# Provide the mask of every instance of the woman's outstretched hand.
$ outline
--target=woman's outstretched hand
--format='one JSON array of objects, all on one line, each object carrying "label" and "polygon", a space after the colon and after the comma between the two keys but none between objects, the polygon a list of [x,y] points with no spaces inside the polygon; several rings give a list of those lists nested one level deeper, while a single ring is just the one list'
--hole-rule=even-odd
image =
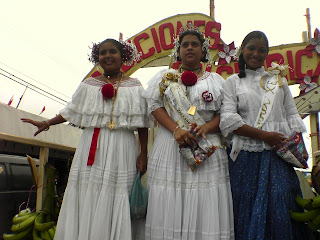
[{"label": "woman's outstretched hand", "polygon": [[37,127],[39,129],[34,133],[34,137],[35,136],[42,132],[43,131],[47,130],[49,126],[48,125],[46,122],[42,121],[36,121],[29,119],[22,118],[21,120],[24,122],[29,123]]}]

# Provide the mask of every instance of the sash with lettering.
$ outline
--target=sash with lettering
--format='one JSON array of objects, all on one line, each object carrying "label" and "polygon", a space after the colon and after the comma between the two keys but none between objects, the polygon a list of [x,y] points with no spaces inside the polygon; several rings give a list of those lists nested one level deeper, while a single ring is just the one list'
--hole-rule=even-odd
[{"label": "sash with lettering", "polygon": [[[263,97],[260,109],[255,122],[254,127],[257,128],[261,129],[261,128],[268,118],[272,110],[275,97],[279,89],[279,87],[283,87],[283,83],[279,74],[275,74],[271,72],[270,74],[270,72],[261,77],[260,83],[261,87],[265,90],[265,93]],[[230,158],[234,161],[238,158],[237,157],[243,146],[244,140],[242,137],[235,134],[233,138],[233,140],[232,149],[230,154]],[[273,77],[266,81],[265,86],[263,86],[263,82],[264,78],[265,75],[270,75]]]},{"label": "sash with lettering", "polygon": [[[186,87],[181,83],[180,74],[175,69],[170,69],[163,74],[162,80],[159,84],[160,91],[163,97],[163,100],[166,110],[173,120],[175,122],[183,129],[188,130],[190,123],[195,122],[199,125],[205,124],[205,122],[196,110],[196,106],[192,106],[188,98],[188,92]],[[221,146],[221,142],[220,137],[214,134],[210,134],[207,138],[208,140],[198,137],[199,141],[196,148],[190,150],[189,148],[180,148],[180,152],[183,157],[191,169],[191,171],[195,169],[197,165],[201,165],[202,161],[208,157],[214,152],[216,147],[213,145],[217,145]],[[198,154],[199,157],[196,156],[200,147],[204,154],[200,158],[200,154]]]}]

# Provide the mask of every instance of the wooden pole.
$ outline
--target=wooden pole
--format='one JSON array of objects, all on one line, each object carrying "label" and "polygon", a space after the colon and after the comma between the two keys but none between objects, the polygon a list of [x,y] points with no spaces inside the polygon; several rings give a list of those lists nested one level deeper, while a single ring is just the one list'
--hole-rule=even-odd
[{"label": "wooden pole", "polygon": [[313,159],[312,160],[312,165],[315,165],[316,161],[315,155],[313,154],[319,150],[319,124],[318,113],[311,113],[310,116],[310,122],[311,140],[311,146]]},{"label": "wooden pole", "polygon": [[46,184],[45,167],[45,166],[48,161],[49,152],[49,148],[47,147],[40,147],[40,151],[39,158],[40,161],[39,165],[37,185],[37,193],[36,210],[37,212],[41,210],[44,201]]},{"label": "wooden pole", "polygon": [[308,7],[306,10],[306,15],[305,13],[307,24],[307,26],[308,40],[312,39],[311,38],[311,23],[310,19],[311,20],[310,14],[310,10]]},{"label": "wooden pole", "polygon": [[215,10],[214,0],[210,0],[210,17],[214,19],[214,8]]}]

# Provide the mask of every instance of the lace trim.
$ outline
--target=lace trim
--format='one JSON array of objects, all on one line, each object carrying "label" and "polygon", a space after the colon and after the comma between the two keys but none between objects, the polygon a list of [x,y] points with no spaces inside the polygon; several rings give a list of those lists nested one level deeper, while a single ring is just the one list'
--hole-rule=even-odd
[{"label": "lace trim", "polygon": [[83,192],[87,192],[88,190],[92,190],[95,192],[99,193],[104,192],[108,194],[124,194],[126,195],[130,193],[132,186],[132,184],[128,185],[122,184],[112,185],[114,184],[103,184],[99,182],[84,182],[83,180],[79,182],[75,180],[72,180],[68,182],[68,188],[72,188],[77,190],[78,191]]},{"label": "lace trim", "polygon": [[230,177],[228,176],[222,177],[212,181],[206,182],[189,182],[187,183],[174,181],[162,180],[164,179],[149,177],[148,175],[148,181],[150,181],[150,186],[157,186],[173,188],[186,189],[209,189],[214,188],[218,185],[222,184],[226,184],[229,180],[230,182]]},{"label": "lace trim", "polygon": [[[129,78],[131,79],[124,80],[121,82],[121,86],[119,87],[129,87],[142,86],[141,82],[138,79],[134,78]],[[100,87],[106,84],[106,82],[101,81],[97,79],[90,77],[82,82],[92,86]],[[117,82],[113,85],[117,86],[118,84],[118,82]]]}]

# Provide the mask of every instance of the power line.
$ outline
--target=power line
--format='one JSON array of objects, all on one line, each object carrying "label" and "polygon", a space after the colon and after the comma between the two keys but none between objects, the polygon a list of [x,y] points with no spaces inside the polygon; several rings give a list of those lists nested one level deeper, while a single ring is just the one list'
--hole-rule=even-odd
[{"label": "power line", "polygon": [[[69,99],[70,99],[70,97],[50,87],[38,81],[33,78],[32,78],[25,74],[9,66],[4,63],[0,62],[0,64],[1,64],[15,71],[16,72],[21,73],[19,74],[23,75],[28,78],[36,82],[37,83],[42,84],[40,85],[44,86],[49,89],[52,90],[57,93]],[[20,78],[10,73],[9,74],[19,79]]]},{"label": "power line", "polygon": [[[63,105],[66,105],[67,101],[52,94],[32,84],[28,83],[28,82],[17,77],[0,68],[0,70],[1,70],[14,77],[19,79],[19,80],[24,82],[27,84],[22,83],[17,80],[2,73],[0,73],[0,75],[1,75],[19,84],[29,88],[29,89],[34,91],[54,101]],[[57,99],[63,102],[65,103],[63,103],[57,101]],[[38,89],[40,90],[35,90]],[[44,94],[45,93],[47,94]]]}]

